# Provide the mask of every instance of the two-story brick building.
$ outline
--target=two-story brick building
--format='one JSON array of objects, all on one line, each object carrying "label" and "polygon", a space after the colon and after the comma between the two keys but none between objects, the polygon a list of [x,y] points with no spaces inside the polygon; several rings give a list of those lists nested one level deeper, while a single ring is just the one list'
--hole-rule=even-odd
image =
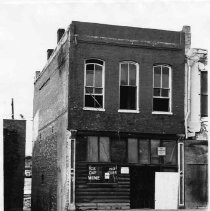
[{"label": "two-story brick building", "polygon": [[152,208],[164,208],[171,209],[184,206],[184,145],[183,141],[185,136],[185,51],[186,47],[184,31],[170,31],[78,22],[73,21],[67,30],[58,30],[58,43],[56,49],[48,49],[48,61],[42,72],[37,72],[34,87],[34,127],[32,193],[32,211],[39,210],[109,209]]}]

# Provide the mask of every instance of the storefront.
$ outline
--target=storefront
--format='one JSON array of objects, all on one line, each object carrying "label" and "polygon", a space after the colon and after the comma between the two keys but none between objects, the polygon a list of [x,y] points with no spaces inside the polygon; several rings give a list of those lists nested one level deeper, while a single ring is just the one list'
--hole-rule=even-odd
[{"label": "storefront", "polygon": [[168,186],[169,190],[165,192],[166,201],[175,200],[177,207],[178,183],[178,143],[176,137],[148,135],[148,136],[127,134],[106,136],[102,135],[98,136],[84,134],[77,137],[76,142],[76,164],[75,199],[76,208],[83,209],[116,209],[153,208],[161,207],[163,202],[159,201],[162,191],[162,185]]}]

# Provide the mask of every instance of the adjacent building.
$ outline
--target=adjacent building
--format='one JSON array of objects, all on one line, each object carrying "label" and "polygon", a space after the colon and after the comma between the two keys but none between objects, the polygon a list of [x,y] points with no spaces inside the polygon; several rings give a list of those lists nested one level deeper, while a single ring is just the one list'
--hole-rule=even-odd
[{"label": "adjacent building", "polygon": [[[184,26],[182,31],[170,31],[80,22],[73,21],[67,30],[59,29],[57,36],[57,48],[47,50],[47,63],[41,72],[36,71],[36,78],[34,84],[34,120],[32,194],[32,211],[50,210],[125,209],[139,208],[172,209],[190,207],[194,207],[188,194],[192,195],[189,188],[194,185],[188,183],[187,175],[189,176],[190,169],[184,155],[186,139],[191,141],[188,134],[191,120],[191,113],[188,108],[192,105],[188,97],[190,93],[189,69],[190,31],[189,26]],[[201,200],[203,205],[206,198]],[[198,130],[193,135],[197,134]]]},{"label": "adjacent building", "polygon": [[26,122],[25,120],[3,119],[3,137],[4,155],[3,159],[4,165],[4,211],[14,211],[12,210],[23,211],[24,177],[24,168],[25,148],[26,126]]}]

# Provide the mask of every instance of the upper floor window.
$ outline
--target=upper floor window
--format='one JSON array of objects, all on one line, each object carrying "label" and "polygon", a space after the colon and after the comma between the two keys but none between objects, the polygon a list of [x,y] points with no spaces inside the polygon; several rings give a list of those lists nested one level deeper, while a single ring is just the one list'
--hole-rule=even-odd
[{"label": "upper floor window", "polygon": [[207,71],[201,71],[201,117],[207,117],[208,115],[208,75]]},{"label": "upper floor window", "polygon": [[100,60],[96,59],[89,59],[85,61],[85,89],[84,104],[85,108],[102,109],[104,108],[104,62]]},{"label": "upper floor window", "polygon": [[138,64],[133,62],[124,62],[120,63],[120,109],[123,110],[138,110],[138,85],[139,87],[138,78]]},{"label": "upper floor window", "polygon": [[171,112],[171,67],[170,67],[166,65],[158,65],[153,67],[153,111],[162,112]]}]

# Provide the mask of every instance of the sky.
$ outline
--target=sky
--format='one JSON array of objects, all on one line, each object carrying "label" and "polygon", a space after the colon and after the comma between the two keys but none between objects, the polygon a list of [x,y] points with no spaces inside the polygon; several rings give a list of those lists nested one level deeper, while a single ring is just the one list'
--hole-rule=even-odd
[{"label": "sky", "polygon": [[0,0],[0,96],[0,118],[11,118],[11,98],[14,98],[14,103],[15,119],[21,119],[20,114],[22,114],[27,121],[27,134],[26,154],[30,155],[32,151],[32,144],[31,146],[32,134],[33,104],[33,86],[35,71],[41,71],[47,60],[47,49],[56,47],[57,33],[57,28],[62,28],[67,29],[72,20],[79,21],[100,23],[138,27],[159,29],[177,31],[181,31],[183,26],[187,25],[191,26],[192,40],[192,47],[210,50],[210,43],[209,39],[210,31],[210,1],[208,0],[150,0],[59,0],[6,0],[8,1]]}]

